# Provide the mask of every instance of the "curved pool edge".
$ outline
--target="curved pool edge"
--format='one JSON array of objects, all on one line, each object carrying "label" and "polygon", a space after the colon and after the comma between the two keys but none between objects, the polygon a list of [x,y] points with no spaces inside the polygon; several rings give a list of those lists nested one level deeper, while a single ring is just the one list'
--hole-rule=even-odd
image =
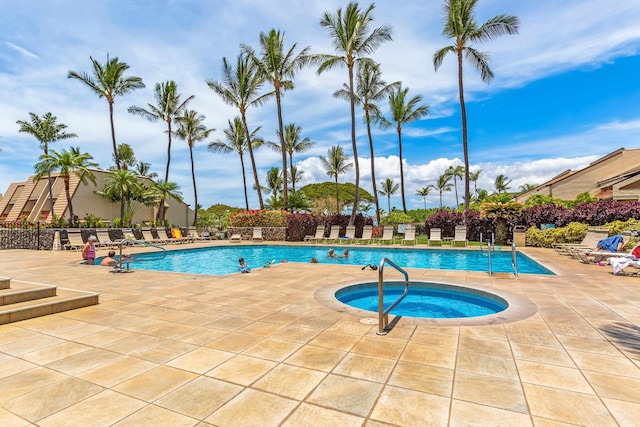
[{"label": "curved pool edge", "polygon": [[[498,313],[484,316],[460,318],[420,318],[405,316],[396,316],[390,315],[390,324],[396,317],[400,317],[395,326],[411,325],[422,326],[475,326],[511,323],[529,318],[538,312],[537,305],[524,296],[484,286],[457,283],[438,280],[414,280],[413,282],[428,284],[432,283],[464,288],[474,289],[483,292],[493,294],[507,301],[509,307]],[[352,307],[339,301],[335,296],[336,291],[349,286],[365,283],[359,280],[353,282],[326,286],[315,291],[314,298],[325,307],[338,312],[361,318],[373,318],[378,319],[378,313]]]}]

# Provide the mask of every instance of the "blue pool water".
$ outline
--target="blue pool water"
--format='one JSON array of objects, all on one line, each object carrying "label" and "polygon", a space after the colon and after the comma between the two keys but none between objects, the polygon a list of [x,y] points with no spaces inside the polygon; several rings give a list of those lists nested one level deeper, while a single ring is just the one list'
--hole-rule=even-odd
[{"label": "blue pool water", "polygon": [[[130,268],[214,275],[223,275],[238,272],[238,258],[243,257],[251,268],[259,268],[270,260],[309,263],[311,258],[315,258],[322,264],[340,264],[364,266],[370,264],[377,265],[384,256],[404,268],[420,268],[477,271],[488,271],[487,251],[471,250],[381,248],[365,247],[349,247],[350,255],[346,258],[328,258],[327,253],[329,247],[317,246],[246,245],[234,245],[232,246],[202,248],[168,251],[164,259],[152,261],[136,262],[131,263]],[[518,273],[525,274],[553,274],[552,272],[523,254],[517,253]],[[513,272],[510,251],[498,251],[492,253],[492,271],[497,272]],[[344,247],[333,246],[337,254],[342,254]]]},{"label": "blue pool water", "polygon": [[[484,316],[497,313],[506,309],[509,305],[502,298],[488,293],[469,288],[433,283],[410,282],[409,293],[398,305],[391,310],[391,314],[399,316],[406,316],[426,318],[460,318]],[[377,283],[366,283],[346,287],[337,291],[335,295],[338,300],[353,307],[378,313],[378,294]],[[385,285],[384,296],[384,305],[385,309],[399,298],[404,290],[404,285],[395,284]]]}]

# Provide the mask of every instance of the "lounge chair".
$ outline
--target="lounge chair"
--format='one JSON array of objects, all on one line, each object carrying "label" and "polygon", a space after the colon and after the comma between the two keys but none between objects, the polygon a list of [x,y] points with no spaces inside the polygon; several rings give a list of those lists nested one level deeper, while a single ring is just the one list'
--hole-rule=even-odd
[{"label": "lounge chair", "polygon": [[203,236],[198,234],[197,230],[188,229],[188,236],[191,240],[192,241],[204,241],[205,239]]},{"label": "lounge chair", "polygon": [[340,226],[338,225],[332,225],[330,231],[330,232],[328,237],[324,239],[324,242],[336,242],[339,238]]},{"label": "lounge chair", "polygon": [[394,230],[392,225],[388,225],[390,226],[384,226],[383,232],[383,236],[380,238],[375,240],[379,243],[385,242],[389,242],[389,244],[393,244],[394,243],[394,239],[393,234]]},{"label": "lounge chair", "polygon": [[362,236],[359,238],[355,238],[354,241],[358,243],[371,243],[372,240],[373,226],[369,225],[365,225],[363,228]]},{"label": "lounge chair", "polygon": [[110,238],[107,231],[100,231],[96,230],[96,236],[98,239],[97,243],[96,241],[96,246],[101,247],[115,247],[119,246],[119,242],[113,241]]},{"label": "lounge chair", "polygon": [[349,243],[354,241],[355,237],[355,231],[356,227],[354,226],[347,226],[346,229],[345,235],[340,237],[338,240],[341,243]]},{"label": "lounge chair", "polygon": [[431,245],[433,241],[434,242],[438,242],[442,247],[442,241],[443,243],[442,236],[442,230],[439,228],[431,228],[429,232],[429,237],[426,244]]},{"label": "lounge chair", "polygon": [[454,236],[453,241],[452,239],[451,245],[454,246],[459,242],[462,242],[465,247],[468,245],[468,241],[466,236],[467,234],[467,229],[465,225],[459,225],[455,227]]},{"label": "lounge chair", "polygon": [[257,241],[263,241],[262,230],[262,228],[260,227],[254,227],[253,230],[252,240]]},{"label": "lounge chair", "polygon": [[67,231],[68,242],[63,245],[64,250],[81,250],[85,243],[83,240],[80,232],[74,233],[76,232],[71,232]]},{"label": "lounge chair", "polygon": [[631,274],[636,275],[640,273],[640,259],[636,259],[628,257],[613,257],[609,259],[609,261],[612,267],[612,271],[614,275],[628,275],[624,272],[624,268],[631,266],[639,270]]},{"label": "lounge chair", "polygon": [[415,245],[417,244],[416,234],[416,230],[415,227],[411,226],[412,227],[407,227],[405,230],[405,235],[403,239],[401,240],[401,244],[407,244],[411,243]]},{"label": "lounge chair", "polygon": [[152,230],[144,230],[143,228],[142,232],[143,240],[148,243],[155,244],[164,244],[165,242],[163,239],[157,238],[152,235]]},{"label": "lounge chair", "polygon": [[596,248],[599,241],[608,236],[609,232],[607,229],[588,229],[585,236],[581,242],[571,243],[556,243],[551,246],[556,250],[556,252],[566,255],[572,255],[572,248],[575,249],[581,248],[585,249],[592,248]]},{"label": "lounge chair", "polygon": [[311,235],[305,236],[304,241],[313,242],[313,241],[317,242],[323,240],[324,238],[325,229],[324,225],[320,226],[317,226],[316,229],[315,235]]},{"label": "lounge chair", "polygon": [[230,242],[241,242],[242,240],[242,235],[238,233],[236,234],[232,234],[229,239]]}]

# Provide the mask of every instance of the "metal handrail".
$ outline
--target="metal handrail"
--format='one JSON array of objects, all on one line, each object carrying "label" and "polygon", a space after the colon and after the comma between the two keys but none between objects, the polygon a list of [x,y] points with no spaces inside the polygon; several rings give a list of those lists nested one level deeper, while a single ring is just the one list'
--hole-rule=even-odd
[{"label": "metal handrail", "polygon": [[491,257],[492,247],[492,243],[488,242],[487,252],[488,256],[488,272],[489,276],[492,276],[492,262]]},{"label": "metal handrail", "polygon": [[[378,291],[379,299],[378,303],[379,321],[379,329],[376,335],[386,335],[388,332],[388,313],[402,301],[407,295],[409,291],[409,278],[407,272],[385,256],[380,262],[378,272]],[[388,264],[405,276],[405,288],[403,294],[392,304],[384,311],[384,281],[383,276],[385,264]]]},{"label": "metal handrail", "polygon": [[512,242],[512,266],[514,270],[515,276],[515,277],[519,277],[518,276],[517,257],[516,246],[515,242]]},{"label": "metal handrail", "polygon": [[[166,250],[164,247],[156,245],[143,241],[128,239],[123,239],[118,242],[119,250],[119,254],[118,263],[116,268],[122,270],[123,260],[123,246],[130,244],[156,248],[162,250],[162,256],[150,258],[143,256],[146,254],[137,254],[135,261],[148,261],[160,259],[164,259],[166,256]],[[129,264],[134,260],[132,256],[123,264],[126,264],[126,270],[129,270]]]}]

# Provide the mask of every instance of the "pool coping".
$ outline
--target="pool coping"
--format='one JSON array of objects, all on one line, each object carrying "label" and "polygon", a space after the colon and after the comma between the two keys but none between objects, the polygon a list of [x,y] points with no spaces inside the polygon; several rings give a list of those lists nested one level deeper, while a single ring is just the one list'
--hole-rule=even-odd
[{"label": "pool coping", "polygon": [[[538,308],[536,304],[524,296],[479,285],[465,284],[448,281],[436,280],[412,280],[411,282],[426,284],[432,283],[470,289],[495,295],[505,300],[509,304],[506,309],[498,313],[482,316],[463,318],[421,318],[389,315],[389,324],[398,326],[407,325],[432,326],[471,326],[492,325],[516,322],[529,318],[538,312]],[[325,307],[338,312],[358,317],[368,324],[378,324],[378,312],[374,312],[355,308],[343,303],[336,298],[335,294],[338,290],[350,286],[372,282],[368,281],[358,281],[326,286],[315,291],[314,298]]]}]

